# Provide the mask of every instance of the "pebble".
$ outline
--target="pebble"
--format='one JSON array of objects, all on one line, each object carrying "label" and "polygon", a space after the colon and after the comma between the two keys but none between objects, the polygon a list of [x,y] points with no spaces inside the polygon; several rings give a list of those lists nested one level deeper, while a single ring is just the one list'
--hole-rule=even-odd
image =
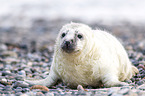
[{"label": "pebble", "polygon": [[7,82],[7,79],[3,78],[1,81]]},{"label": "pebble", "polygon": [[46,96],[41,92],[37,92],[36,95],[37,96]]},{"label": "pebble", "polygon": [[14,96],[20,96],[24,93],[20,92],[18,92],[14,94],[16,95]]},{"label": "pebble", "polygon": [[12,57],[17,58],[18,56],[16,52],[12,51],[3,51],[1,54],[2,56],[7,57]]},{"label": "pebble", "polygon": [[26,72],[23,70],[22,70],[18,72],[18,74],[24,77],[26,77]]},{"label": "pebble", "polygon": [[4,87],[3,90],[6,91],[12,91],[12,86],[8,85]]},{"label": "pebble", "polygon": [[139,85],[141,85],[145,83],[144,80],[141,80],[136,83]]},{"label": "pebble", "polygon": [[29,87],[27,83],[25,83],[17,81],[17,82],[14,83],[13,87],[16,88],[18,87],[27,88]]},{"label": "pebble", "polygon": [[124,95],[128,94],[130,90],[129,88],[122,88],[121,91],[120,89],[118,93]]},{"label": "pebble", "polygon": [[15,93],[21,92],[22,90],[22,88],[21,87],[17,87],[15,90]]},{"label": "pebble", "polygon": [[0,51],[4,51],[7,50],[7,46],[4,44],[0,44]]},{"label": "pebble", "polygon": [[22,92],[29,92],[31,90],[28,88],[24,88],[23,87]]},{"label": "pebble", "polygon": [[6,87],[2,84],[0,84],[0,87],[2,88]]},{"label": "pebble", "polygon": [[111,88],[108,90],[108,94],[106,95],[111,96],[112,96],[112,94],[117,92],[118,90],[119,89]]},{"label": "pebble", "polygon": [[143,86],[138,89],[145,91],[145,86]]}]

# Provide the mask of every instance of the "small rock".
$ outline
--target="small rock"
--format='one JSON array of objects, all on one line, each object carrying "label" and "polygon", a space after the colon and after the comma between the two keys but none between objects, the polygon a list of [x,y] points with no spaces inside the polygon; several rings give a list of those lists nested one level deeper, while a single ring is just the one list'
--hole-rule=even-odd
[{"label": "small rock", "polygon": [[13,82],[9,82],[1,80],[0,79],[0,83],[6,86],[7,85],[11,85],[12,83]]},{"label": "small rock", "polygon": [[[49,92],[44,95],[48,96],[54,96],[54,93]],[[72,96],[70,95],[68,95],[68,96]],[[67,95],[66,95],[66,96],[67,96]]]},{"label": "small rock", "polygon": [[4,87],[4,91],[12,91],[12,86],[7,85],[7,86]]},{"label": "small rock", "polygon": [[16,94],[17,92],[21,92],[22,90],[22,88],[21,87],[17,87],[15,90]]},{"label": "small rock", "polygon": [[37,96],[46,96],[41,92],[37,92],[36,95]]},{"label": "small rock", "polygon": [[135,83],[131,83],[128,85],[132,86],[135,86]]},{"label": "small rock", "polygon": [[39,85],[35,85],[31,87],[30,90],[37,89],[39,89],[43,91],[49,91],[49,89],[45,86]]},{"label": "small rock", "polygon": [[142,68],[145,69],[144,65],[140,64],[139,63],[138,68]]},{"label": "small rock", "polygon": [[0,51],[4,51],[7,50],[7,46],[4,44],[0,44]]},{"label": "small rock", "polygon": [[19,75],[20,76],[16,75],[15,78],[16,80],[23,81],[24,79],[24,77]]},{"label": "small rock", "polygon": [[16,88],[18,87],[27,88],[29,87],[28,84],[17,81],[17,82],[14,83],[13,87]]},{"label": "small rock", "polygon": [[24,93],[20,92],[18,92],[14,94],[16,95],[14,96],[20,96]]},{"label": "small rock", "polygon": [[125,95],[129,93],[130,89],[128,88],[124,88],[118,91],[120,92],[117,93]]},{"label": "small rock", "polygon": [[78,85],[77,88],[78,91],[86,91],[88,90],[84,89],[82,85]]},{"label": "small rock", "polygon": [[130,80],[125,81],[130,84],[131,83],[133,82]]},{"label": "small rock", "polygon": [[143,41],[140,41],[138,45],[140,49],[143,49],[141,50],[145,49],[145,40],[141,40]]},{"label": "small rock", "polygon": [[7,71],[3,71],[2,74],[2,76],[6,76],[6,75],[10,76],[14,76],[16,75]]},{"label": "small rock", "polygon": [[3,51],[1,55],[5,57],[12,57],[17,58],[18,56],[16,52],[10,51],[4,51],[4,53]]},{"label": "small rock", "polygon": [[0,93],[3,94],[11,94],[13,92],[9,91],[4,91],[6,90],[2,91],[0,89]]},{"label": "small rock", "polygon": [[2,84],[0,84],[0,87],[2,88],[6,87]]},{"label": "small rock", "polygon": [[0,82],[3,82],[1,81],[6,82],[7,82],[7,79],[3,78]]},{"label": "small rock", "polygon": [[26,72],[23,70],[22,70],[18,72],[18,74],[24,77],[26,77]]},{"label": "small rock", "polygon": [[145,81],[141,80],[136,83],[139,85],[141,85],[145,83],[143,82]]},{"label": "small rock", "polygon": [[23,88],[22,92],[29,92],[31,90],[28,88]]},{"label": "small rock", "polygon": [[113,87],[109,89],[107,94],[109,95],[107,96],[112,96],[113,93],[117,93],[118,89],[119,91],[118,87]]}]

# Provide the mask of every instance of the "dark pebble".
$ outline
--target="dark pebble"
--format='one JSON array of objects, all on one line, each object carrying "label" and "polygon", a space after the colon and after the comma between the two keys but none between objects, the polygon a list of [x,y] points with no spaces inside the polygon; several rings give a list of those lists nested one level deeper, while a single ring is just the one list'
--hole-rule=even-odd
[{"label": "dark pebble", "polygon": [[141,78],[145,78],[145,74],[141,74]]},{"label": "dark pebble", "polygon": [[135,81],[137,81],[141,80],[141,78],[135,78]]},{"label": "dark pebble", "polygon": [[145,83],[143,80],[141,80],[136,83],[139,85],[141,85]]},{"label": "dark pebble", "polygon": [[14,76],[14,75],[15,74],[11,73],[4,71],[3,73],[2,71],[2,76],[7,76],[5,75]]},{"label": "dark pebble", "polygon": [[0,80],[0,83],[6,86],[7,85],[11,85],[12,83],[13,82],[8,82]]},{"label": "dark pebble", "polygon": [[131,78],[131,81],[134,82],[135,80],[135,78]]}]

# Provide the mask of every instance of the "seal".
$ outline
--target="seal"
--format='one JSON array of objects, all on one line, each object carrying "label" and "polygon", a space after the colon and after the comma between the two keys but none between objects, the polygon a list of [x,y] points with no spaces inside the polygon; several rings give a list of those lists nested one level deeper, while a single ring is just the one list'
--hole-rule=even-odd
[{"label": "seal", "polygon": [[94,86],[94,87],[98,86],[102,83],[106,87],[119,86],[126,85],[124,81],[129,79],[138,72],[138,69],[134,66],[131,63],[128,57],[127,53],[122,45],[114,36],[107,32],[100,30],[94,30],[92,29],[88,26],[84,24],[76,23],[71,22],[71,23],[64,25],[60,31],[56,40],[53,59],[50,71],[48,77],[44,79],[35,81],[25,80],[27,82],[33,85],[39,85],[48,86],[48,87],[53,85],[58,81],[56,80],[61,80],[70,87],[75,88],[79,85],[85,86],[89,85],[90,86]]}]

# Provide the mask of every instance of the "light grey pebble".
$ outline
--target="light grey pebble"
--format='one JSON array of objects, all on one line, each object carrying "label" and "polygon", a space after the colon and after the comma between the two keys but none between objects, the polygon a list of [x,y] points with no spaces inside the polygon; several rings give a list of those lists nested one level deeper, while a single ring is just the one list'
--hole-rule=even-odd
[{"label": "light grey pebble", "polygon": [[130,86],[135,86],[135,83],[130,83]]},{"label": "light grey pebble", "polygon": [[29,87],[27,83],[23,82],[25,83],[21,82],[18,81],[14,83],[13,87],[16,88],[18,87],[27,88]]},{"label": "light grey pebble", "polygon": [[128,80],[124,82],[131,84],[129,83],[132,83],[132,81],[130,80]]},{"label": "light grey pebble", "polygon": [[0,87],[2,88],[6,87],[2,84],[0,84]]},{"label": "light grey pebble", "polygon": [[41,92],[37,92],[36,95],[37,96],[46,96]]},{"label": "light grey pebble", "polygon": [[23,70],[22,70],[17,73],[20,75],[26,77],[26,72]]},{"label": "light grey pebble", "polygon": [[15,76],[15,79],[20,81],[24,80],[24,77],[20,75],[19,76]]},{"label": "light grey pebble", "polygon": [[25,92],[29,92],[31,90],[28,88],[23,88],[22,91]]},{"label": "light grey pebble", "polygon": [[14,96],[20,96],[24,93],[20,92],[18,92],[14,94],[16,95]]},{"label": "light grey pebble", "polygon": [[7,46],[4,44],[0,44],[0,51],[4,51],[7,50]]},{"label": "light grey pebble", "polygon": [[112,96],[112,94],[117,92],[118,90],[118,89],[114,87],[113,89],[113,87],[109,89],[107,94],[109,95],[107,96]]},{"label": "light grey pebble", "polygon": [[[54,96],[54,93],[52,92],[48,92],[44,95],[47,96]],[[71,96],[71,94],[67,95],[65,96]]]},{"label": "light grey pebble", "polygon": [[128,88],[124,88],[118,91],[120,92],[117,93],[125,95],[129,93],[130,89]]},{"label": "light grey pebble", "polygon": [[2,51],[2,56],[8,57],[12,57],[17,58],[18,56],[16,52],[12,51],[4,51],[3,53]]},{"label": "light grey pebble", "polygon": [[114,93],[111,95],[109,96],[124,96],[122,94]]},{"label": "light grey pebble", "polygon": [[145,86],[143,86],[138,89],[143,90],[145,91]]},{"label": "light grey pebble", "polygon": [[21,87],[17,87],[15,90],[16,94],[17,92],[21,92],[22,90],[22,88]]}]

